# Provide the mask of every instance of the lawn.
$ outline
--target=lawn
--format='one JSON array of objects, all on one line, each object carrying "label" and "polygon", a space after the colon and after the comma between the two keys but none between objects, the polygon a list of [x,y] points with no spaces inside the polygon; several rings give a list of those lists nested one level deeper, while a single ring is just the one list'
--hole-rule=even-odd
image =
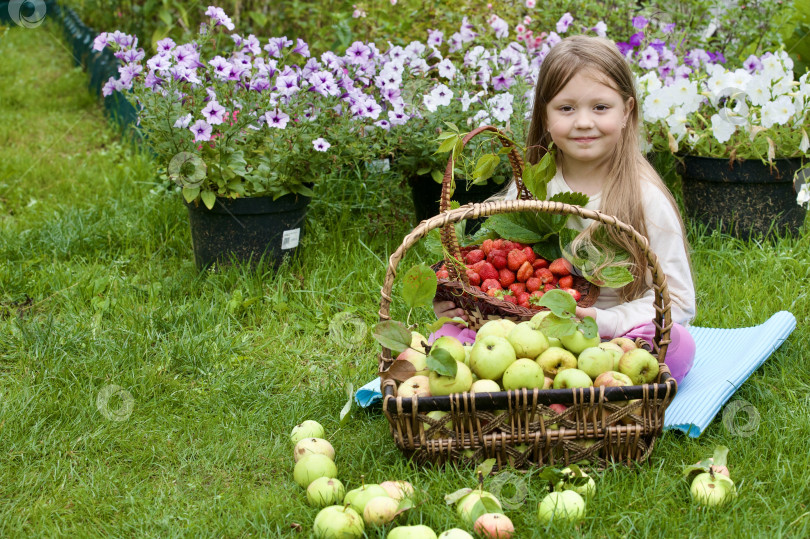
[{"label": "lawn", "polygon": [[[150,157],[128,145],[105,119],[100,105],[87,91],[87,75],[73,64],[55,22],[33,29],[11,28],[0,42],[0,460],[0,536],[102,536],[307,537],[316,512],[292,478],[291,427],[305,419],[321,420],[336,451],[340,479],[350,489],[366,482],[405,478],[422,490],[404,522],[429,524],[437,532],[460,524],[443,495],[475,483],[472,469],[420,467],[408,462],[395,447],[380,409],[353,410],[344,425],[338,420],[348,385],[359,386],[375,376],[377,347],[369,335],[355,345],[332,337],[329,324],[348,311],[370,328],[375,322],[388,257],[415,223],[406,184],[399,177],[371,174],[361,163],[353,173],[322,179],[308,215],[299,255],[277,269],[237,267],[200,273],[194,267],[186,211],[179,198],[158,187]],[[527,497],[507,512],[523,538],[563,534],[576,537],[807,537],[810,533],[810,489],[803,473],[810,465],[806,443],[810,435],[810,299],[804,287],[810,277],[810,236],[747,243],[689,226],[698,297],[697,326],[740,327],[762,323],[777,310],[790,310],[799,322],[792,336],[734,395],[757,408],[761,422],[753,434],[741,437],[717,418],[698,440],[668,431],[659,439],[649,463],[634,468],[618,466],[597,474],[598,491],[583,525],[542,528],[536,522],[536,508],[545,486],[531,474],[512,477]],[[693,506],[680,468],[707,456],[720,444],[730,447],[730,467],[740,495],[731,505],[716,511]],[[409,254],[403,265],[432,259],[422,247]],[[395,295],[394,316],[405,316],[403,310]],[[416,320],[427,323],[432,313],[421,312]]]}]

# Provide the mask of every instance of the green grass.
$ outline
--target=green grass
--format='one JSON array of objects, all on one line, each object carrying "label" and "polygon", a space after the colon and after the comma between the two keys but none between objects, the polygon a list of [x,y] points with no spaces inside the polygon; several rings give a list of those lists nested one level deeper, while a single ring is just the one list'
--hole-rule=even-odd
[{"label": "green grass", "polygon": [[[120,140],[86,90],[86,75],[73,67],[54,24],[32,29],[12,28],[0,45],[0,315],[0,536],[307,536],[316,513],[292,478],[291,427],[306,418],[321,420],[336,451],[340,479],[351,489],[365,480],[407,479],[425,491],[405,522],[430,524],[436,531],[460,525],[453,510],[443,503],[443,495],[474,483],[472,470],[413,466],[397,451],[380,410],[354,410],[345,426],[337,420],[349,383],[359,386],[375,376],[377,348],[369,336],[352,348],[330,338],[329,323],[341,312],[354,312],[369,328],[375,321],[387,259],[413,225],[407,190],[398,178],[369,176],[361,166],[355,174],[324,180],[309,211],[299,256],[275,270],[236,268],[200,273],[194,268],[186,212],[179,199],[154,188],[152,163]],[[531,475],[524,478],[529,493],[522,507],[507,512],[524,538],[563,534],[578,537],[681,536],[805,537],[810,534],[807,439],[810,435],[810,333],[808,326],[809,237],[750,244],[690,229],[699,302],[697,326],[738,327],[761,323],[778,310],[790,310],[799,322],[792,336],[734,395],[755,405],[762,419],[754,436],[734,436],[717,418],[698,440],[667,432],[658,441],[650,463],[633,470],[621,466],[599,474],[598,491],[583,525],[546,530],[536,525],[535,512],[544,487]],[[717,444],[727,445],[740,497],[727,509],[708,511],[692,505],[680,467],[709,455]],[[124,401],[111,398],[106,417],[97,406],[98,394],[109,385],[121,386],[132,395],[132,413],[122,421],[112,420]],[[418,249],[402,266],[430,257]],[[399,301],[393,316],[405,316]]]}]

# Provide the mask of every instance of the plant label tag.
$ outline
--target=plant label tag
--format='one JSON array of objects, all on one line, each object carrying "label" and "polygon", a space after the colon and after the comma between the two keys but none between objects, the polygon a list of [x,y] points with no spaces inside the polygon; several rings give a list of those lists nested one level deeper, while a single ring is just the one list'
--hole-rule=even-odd
[{"label": "plant label tag", "polygon": [[300,233],[300,227],[295,229],[289,230],[284,231],[282,235],[282,240],[281,249],[291,249],[297,247],[299,243]]}]

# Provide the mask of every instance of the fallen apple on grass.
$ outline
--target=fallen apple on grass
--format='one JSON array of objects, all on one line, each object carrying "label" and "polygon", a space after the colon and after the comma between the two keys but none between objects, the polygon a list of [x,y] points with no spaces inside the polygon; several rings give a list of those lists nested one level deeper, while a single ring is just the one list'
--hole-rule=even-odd
[{"label": "fallen apple on grass", "polygon": [[474,539],[472,535],[465,531],[459,528],[453,528],[443,532],[439,534],[438,539]]},{"label": "fallen apple on grass", "polygon": [[371,499],[380,496],[388,496],[386,490],[378,484],[363,484],[362,486],[351,490],[346,493],[344,500],[344,504],[349,504],[358,514],[362,515],[366,505]]},{"label": "fallen apple on grass", "polygon": [[290,439],[294,446],[296,444],[301,440],[307,438],[324,438],[325,434],[325,431],[322,425],[316,421],[312,420],[306,420],[301,423],[293,427],[290,435]]},{"label": "fallen apple on grass", "polygon": [[732,479],[722,474],[716,474],[712,472],[707,472],[697,475],[692,482],[690,489],[691,496],[696,503],[707,506],[717,506],[722,505],[732,500],[736,495],[736,487]]},{"label": "fallen apple on grass", "polygon": [[392,522],[398,514],[399,508],[399,501],[386,495],[384,496],[377,496],[370,499],[365,505],[363,513],[364,523],[378,526],[388,524]]},{"label": "fallen apple on grass", "polygon": [[556,521],[564,521],[572,523],[579,522],[585,519],[586,504],[581,495],[571,490],[565,490],[558,492],[553,492],[549,494],[539,503],[538,510],[538,518],[541,523],[547,525]]},{"label": "fallen apple on grass", "polygon": [[[414,487],[410,482],[402,480],[397,480],[395,481],[385,481],[379,484],[386,492],[388,496],[397,500],[400,501],[406,498],[411,498],[414,494]],[[448,422],[449,425],[452,425],[452,422]]]},{"label": "fallen apple on grass", "polygon": [[502,512],[502,506],[498,498],[489,492],[481,490],[475,490],[458,500],[456,508],[459,518],[468,526],[472,527],[477,517],[484,513],[497,512]]},{"label": "fallen apple on grass", "polygon": [[593,478],[578,468],[576,470],[570,467],[566,467],[561,470],[564,478],[555,485],[555,490],[558,491],[570,490],[575,492],[587,499],[592,498],[596,492],[596,484]]},{"label": "fallen apple on grass", "polygon": [[307,498],[310,505],[317,507],[324,507],[341,503],[345,495],[345,488],[341,481],[335,478],[327,477],[319,477],[310,483],[307,489]]},{"label": "fallen apple on grass", "polygon": [[296,463],[293,471],[294,479],[302,488],[308,488],[313,481],[321,477],[333,478],[337,476],[337,469],[334,463],[329,457],[319,454],[311,454],[303,457]]},{"label": "fallen apple on grass", "polygon": [[429,527],[425,525],[413,525],[411,526],[399,526],[390,530],[387,535],[387,539],[437,539],[436,533]]},{"label": "fallen apple on grass", "polygon": [[322,509],[315,518],[313,525],[313,531],[316,538],[321,539],[351,539],[363,537],[365,528],[364,523],[360,515],[350,507],[335,505]]},{"label": "fallen apple on grass", "polygon": [[474,524],[474,529],[477,534],[487,539],[511,539],[515,531],[513,523],[506,515],[497,513],[488,513],[478,517]]},{"label": "fallen apple on grass", "polygon": [[294,449],[294,459],[296,462],[308,454],[321,454],[326,456],[333,460],[335,457],[335,451],[331,443],[324,439],[320,438],[306,438],[297,442]]}]

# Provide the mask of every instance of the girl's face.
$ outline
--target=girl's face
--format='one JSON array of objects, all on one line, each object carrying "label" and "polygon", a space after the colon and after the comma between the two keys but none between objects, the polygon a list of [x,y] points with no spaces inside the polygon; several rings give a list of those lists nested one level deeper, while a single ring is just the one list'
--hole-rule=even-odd
[{"label": "girl's face", "polygon": [[558,92],[546,107],[547,126],[554,144],[562,151],[564,162],[569,165],[599,165],[604,163],[611,157],[617,146],[633,105],[632,98],[625,102],[616,90],[598,81],[597,77],[586,72],[579,72]]}]

